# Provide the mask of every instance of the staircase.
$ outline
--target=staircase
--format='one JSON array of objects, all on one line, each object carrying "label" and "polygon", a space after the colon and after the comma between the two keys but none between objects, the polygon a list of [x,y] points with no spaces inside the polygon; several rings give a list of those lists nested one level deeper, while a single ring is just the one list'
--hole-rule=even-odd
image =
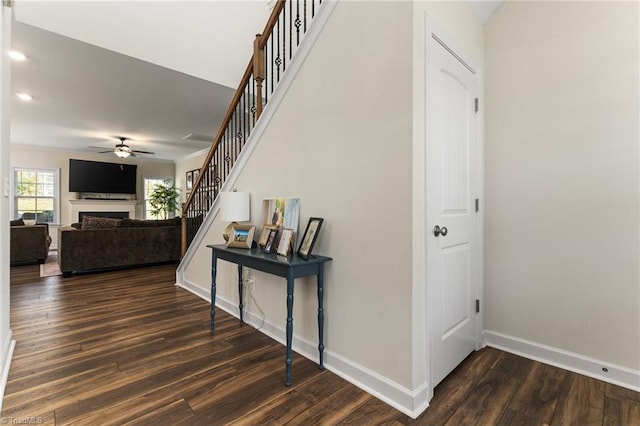
[{"label": "staircase", "polygon": [[182,257],[185,254],[217,197],[222,186],[227,178],[260,117],[265,106],[276,90],[300,44],[324,0],[277,0],[272,13],[262,33],[256,35],[252,57],[249,62],[199,173],[192,190],[182,208]]}]

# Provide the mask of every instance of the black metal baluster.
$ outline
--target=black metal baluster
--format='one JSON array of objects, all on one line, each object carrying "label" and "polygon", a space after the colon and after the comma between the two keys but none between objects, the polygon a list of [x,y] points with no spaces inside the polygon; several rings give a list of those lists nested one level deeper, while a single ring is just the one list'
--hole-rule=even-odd
[{"label": "black metal baluster", "polygon": [[286,61],[287,57],[286,48],[286,19],[287,21],[286,5],[282,8],[283,14],[283,34],[282,38],[283,46],[282,45],[283,51],[282,59],[283,61],[283,74],[286,70]]},{"label": "black metal baluster", "polygon": [[278,18],[277,23],[277,44],[276,42],[277,48],[277,56],[275,61],[277,72],[277,77],[276,82],[280,82],[280,66],[282,61],[280,55],[280,30],[281,24],[280,26],[281,14]]},{"label": "black metal baluster", "polygon": [[274,81],[273,77],[274,75],[273,66],[275,61],[274,54],[274,39],[273,32],[270,36],[270,40],[271,48],[270,47],[271,55],[271,59],[270,63],[271,69],[271,93],[273,93],[274,85]]},{"label": "black metal baluster", "polygon": [[296,46],[298,46],[300,42],[300,27],[302,22],[300,18],[300,6],[299,1],[301,0],[296,0],[296,18],[294,22],[295,22],[296,32]]}]

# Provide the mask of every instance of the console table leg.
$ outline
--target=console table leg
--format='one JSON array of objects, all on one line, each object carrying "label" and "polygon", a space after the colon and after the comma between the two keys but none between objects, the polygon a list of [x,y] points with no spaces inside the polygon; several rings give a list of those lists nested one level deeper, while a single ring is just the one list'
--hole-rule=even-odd
[{"label": "console table leg", "polygon": [[292,313],[293,315],[293,294],[294,280],[291,274],[287,278],[287,308],[286,331],[286,358],[285,362],[286,366],[286,379],[285,383],[287,387],[291,385],[292,348],[293,322]]},{"label": "console table leg", "polygon": [[319,271],[317,277],[318,308],[318,315],[319,343],[318,347],[319,353],[319,368],[324,371],[324,362],[323,358],[324,346],[323,342],[324,324],[323,291],[323,267],[322,263],[319,267]]},{"label": "console table leg", "polygon": [[210,319],[210,328],[213,332],[215,325],[215,310],[216,288],[216,283],[217,261],[217,256],[214,250],[212,254],[211,277],[211,296]]},{"label": "console table leg", "polygon": [[239,301],[239,311],[240,321],[244,323],[243,316],[243,307],[244,309],[243,300],[243,287],[242,272],[243,268],[242,265],[238,264],[238,279]]}]

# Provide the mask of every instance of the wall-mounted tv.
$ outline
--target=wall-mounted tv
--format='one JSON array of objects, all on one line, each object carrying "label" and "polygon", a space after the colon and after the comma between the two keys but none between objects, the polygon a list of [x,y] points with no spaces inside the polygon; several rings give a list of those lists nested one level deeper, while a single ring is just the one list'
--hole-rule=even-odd
[{"label": "wall-mounted tv", "polygon": [[135,194],[137,186],[136,183],[137,169],[137,165],[111,163],[71,159],[69,160],[69,192],[102,193],[127,194]]}]

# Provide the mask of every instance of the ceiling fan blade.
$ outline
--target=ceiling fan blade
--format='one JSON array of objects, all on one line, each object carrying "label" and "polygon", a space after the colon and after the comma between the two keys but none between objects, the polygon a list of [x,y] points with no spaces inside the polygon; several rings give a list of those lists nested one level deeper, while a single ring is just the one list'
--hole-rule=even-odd
[{"label": "ceiling fan blade", "polygon": [[103,147],[88,146],[88,148],[96,150],[100,150],[96,152],[102,154],[107,153],[112,153],[114,149],[110,149]]},{"label": "ceiling fan blade", "polygon": [[132,150],[133,153],[142,154],[146,154],[155,155],[155,152],[145,151],[136,150]]}]

